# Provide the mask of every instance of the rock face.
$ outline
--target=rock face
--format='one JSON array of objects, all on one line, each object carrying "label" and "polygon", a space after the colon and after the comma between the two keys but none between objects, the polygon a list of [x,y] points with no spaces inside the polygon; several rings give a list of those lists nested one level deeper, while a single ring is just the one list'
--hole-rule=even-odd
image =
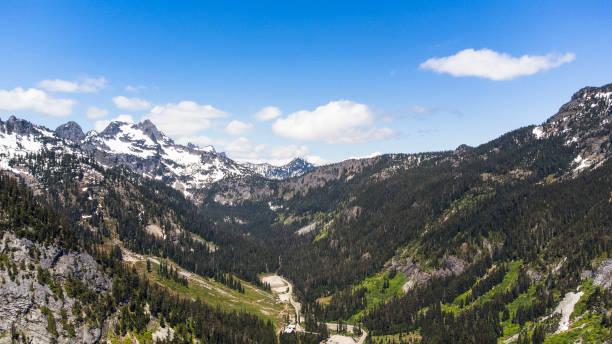
[{"label": "rock face", "polygon": [[73,121],[70,121],[56,128],[55,132],[58,137],[75,142],[81,142],[85,138],[85,134],[84,134],[80,125]]},{"label": "rock face", "polygon": [[563,137],[566,146],[575,146],[579,152],[574,161],[573,167],[575,172],[595,165],[608,157],[612,156],[612,147],[610,143],[610,135],[612,131],[612,83],[601,87],[585,87],[573,95],[570,101],[562,106],[557,113],[551,117],[543,124],[533,129],[533,135],[538,139],[555,136]]},{"label": "rock face", "polygon": [[[59,343],[93,343],[99,341],[103,330],[77,319],[71,310],[77,300],[68,296],[64,291],[59,297],[56,289],[52,290],[50,284],[65,286],[67,278],[75,278],[85,283],[87,287],[99,293],[105,292],[111,288],[112,281],[98,271],[98,265],[91,256],[84,253],[64,252],[56,246],[42,246],[25,239],[20,239],[9,233],[5,233],[0,242],[0,249],[3,267],[0,271],[0,343],[11,343],[11,334],[31,343],[50,343],[55,340]],[[52,282],[40,284],[41,280],[37,275],[39,267],[42,271],[48,271]],[[49,320],[51,316],[55,321],[55,331],[49,329]],[[65,324],[62,320],[62,308],[67,316]]]},{"label": "rock face", "polygon": [[603,261],[600,265],[595,273],[594,284],[602,287],[607,290],[612,290],[612,258]]}]

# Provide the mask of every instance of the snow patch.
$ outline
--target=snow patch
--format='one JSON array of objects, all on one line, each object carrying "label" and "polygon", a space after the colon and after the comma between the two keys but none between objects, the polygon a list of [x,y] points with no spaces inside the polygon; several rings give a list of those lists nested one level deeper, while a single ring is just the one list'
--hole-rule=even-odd
[{"label": "snow patch", "polygon": [[316,222],[314,222],[304,227],[303,227],[296,232],[296,234],[300,235],[304,235],[315,230],[316,228]]},{"label": "snow patch", "polygon": [[578,155],[573,161],[573,162],[578,165],[572,170],[575,172],[579,172],[584,169],[589,167],[593,163],[587,158],[583,158],[582,156]]},{"label": "snow patch", "polygon": [[535,139],[540,139],[544,137],[545,135],[544,131],[543,130],[542,126],[537,126],[532,130],[532,134],[537,138]]}]

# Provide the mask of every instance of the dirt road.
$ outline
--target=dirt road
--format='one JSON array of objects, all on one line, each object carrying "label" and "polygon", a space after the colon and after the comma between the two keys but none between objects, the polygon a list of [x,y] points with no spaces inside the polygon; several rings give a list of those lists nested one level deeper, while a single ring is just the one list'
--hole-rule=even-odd
[{"label": "dirt road", "polygon": [[[269,284],[273,293],[277,294],[281,302],[289,302],[293,307],[295,311],[296,327],[296,332],[305,332],[305,330],[298,324],[303,321],[301,315],[301,304],[294,300],[293,291],[293,286],[290,281],[278,275],[274,274],[272,275],[268,275],[261,278],[262,282]],[[363,344],[368,334],[362,328],[362,335],[357,339],[349,336],[345,336],[338,334],[333,335],[325,341],[325,343],[334,344]],[[336,330],[338,325],[334,323],[326,323],[329,330]],[[348,332],[353,332],[355,326],[349,325],[345,325]]]},{"label": "dirt road", "polygon": [[277,294],[281,302],[289,302],[295,310],[295,317],[296,323],[302,322],[301,311],[301,303],[294,300],[293,293],[293,285],[286,279],[278,275],[274,274],[261,277],[262,282],[269,284],[271,289],[273,293]]},{"label": "dirt road", "polygon": [[[348,336],[336,335],[331,336],[326,343],[333,344],[351,344],[355,343],[359,344],[363,344],[368,335],[366,331],[362,329],[362,335],[356,340],[352,337]],[[337,331],[338,324],[334,323],[326,323],[329,330]],[[353,333],[354,329],[354,325],[343,325],[346,326],[347,332]]]}]

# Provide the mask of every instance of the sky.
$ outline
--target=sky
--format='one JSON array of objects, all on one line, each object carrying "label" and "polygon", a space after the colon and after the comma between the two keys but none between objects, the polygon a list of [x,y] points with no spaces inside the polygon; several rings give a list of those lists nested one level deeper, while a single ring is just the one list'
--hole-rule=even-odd
[{"label": "sky", "polygon": [[582,86],[599,86],[612,82],[612,2],[608,1],[346,1],[211,2],[163,1],[3,1],[0,6],[0,118],[6,120],[11,114],[52,129],[72,119],[86,130],[102,130],[112,119],[138,122],[148,118],[177,142],[213,146],[235,160],[282,164],[297,156],[318,164],[387,153],[451,150],[462,144],[476,146],[514,129],[545,121]]}]

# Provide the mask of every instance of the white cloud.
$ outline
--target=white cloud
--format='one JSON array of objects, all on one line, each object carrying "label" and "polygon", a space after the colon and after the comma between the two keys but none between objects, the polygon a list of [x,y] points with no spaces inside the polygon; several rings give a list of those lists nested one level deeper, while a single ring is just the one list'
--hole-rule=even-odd
[{"label": "white cloud", "polygon": [[242,135],[247,132],[251,130],[253,127],[253,125],[249,123],[245,123],[237,120],[233,120],[225,127],[224,132],[228,134],[238,136],[238,135]]},{"label": "white cloud", "polygon": [[99,119],[105,117],[108,113],[108,111],[94,106],[89,106],[86,112],[86,117],[90,119]]},{"label": "white cloud", "polygon": [[575,53],[557,54],[549,54],[542,56],[536,56],[524,55],[520,57],[514,57],[506,53],[499,53],[489,49],[482,49],[478,50],[470,49],[465,49],[454,55],[440,58],[431,58],[421,64],[419,68],[425,70],[430,70],[440,73],[448,73],[455,77],[472,76],[491,79],[492,80],[508,80],[525,75],[530,75],[553,68],[558,67],[575,59]]},{"label": "white cloud", "polygon": [[100,132],[104,130],[112,121],[116,121],[130,123],[135,123],[135,122],[132,116],[128,114],[122,114],[117,117],[113,119],[109,120],[100,120],[95,122],[94,125],[94,129],[98,132]]},{"label": "white cloud", "polygon": [[94,93],[106,87],[107,81],[103,76],[98,78],[86,78],[81,81],[71,81],[59,79],[47,80],[43,80],[38,83],[37,86],[51,92],[85,93]]},{"label": "white cloud", "polygon": [[76,103],[76,101],[69,99],[54,98],[45,93],[44,91],[32,88],[25,90],[19,87],[12,90],[0,90],[0,109],[13,111],[16,110],[31,110],[55,117],[62,117],[70,115],[73,107]]},{"label": "white cloud", "polygon": [[233,140],[224,142],[217,142],[217,145],[231,158],[237,161],[242,162],[260,162],[262,153],[266,146],[263,144],[257,144],[248,139],[244,137],[240,137]]},{"label": "white cloud", "polygon": [[184,137],[196,136],[203,130],[208,129],[211,125],[211,119],[228,117],[227,113],[210,105],[200,105],[192,101],[182,101],[177,104],[168,104],[160,106],[156,106],[142,119],[149,119],[161,130],[166,134],[179,140]]},{"label": "white cloud", "polygon": [[395,135],[394,131],[388,128],[377,128],[372,126],[374,122],[374,115],[367,105],[361,104],[346,100],[338,100],[318,107],[313,111],[302,110],[291,114],[287,117],[276,120],[272,127],[274,133],[283,137],[301,140],[324,141],[330,143],[360,143],[383,140]]},{"label": "white cloud", "polygon": [[137,111],[149,109],[151,107],[151,103],[145,100],[138,98],[128,98],[124,96],[117,96],[112,98],[112,100],[118,108],[123,109],[134,111]]},{"label": "white cloud", "polygon": [[255,114],[254,117],[259,121],[266,121],[271,120],[280,116],[282,111],[278,108],[273,106],[267,106],[262,109]]},{"label": "white cloud", "polygon": [[319,156],[315,155],[308,155],[304,157],[305,159],[306,160],[311,163],[318,166],[324,165],[330,163],[330,161]]},{"label": "white cloud", "polygon": [[146,89],[146,86],[140,85],[126,85],[125,88],[126,91],[131,92],[138,92],[141,90]]},{"label": "white cloud", "polygon": [[298,157],[304,158],[310,154],[309,148],[303,145],[298,146],[294,144],[289,144],[291,145],[270,147],[268,151],[268,161],[272,161],[274,165],[283,165]]}]

